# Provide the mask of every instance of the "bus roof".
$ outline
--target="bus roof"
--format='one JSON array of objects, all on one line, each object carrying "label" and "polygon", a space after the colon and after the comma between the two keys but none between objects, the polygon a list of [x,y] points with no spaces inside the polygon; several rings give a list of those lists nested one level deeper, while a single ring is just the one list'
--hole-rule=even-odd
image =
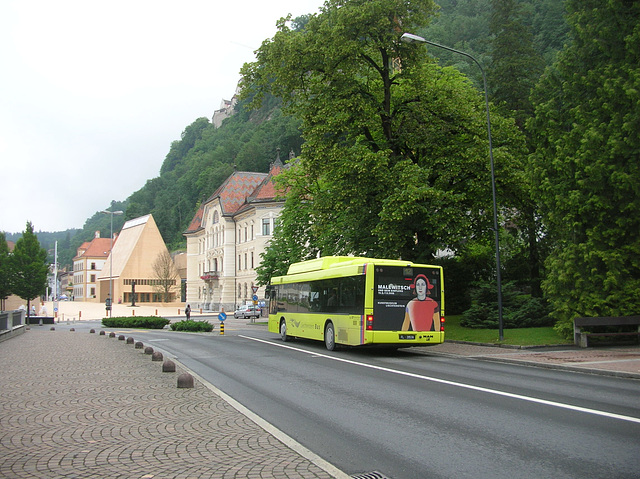
[{"label": "bus roof", "polygon": [[368,263],[382,264],[400,266],[410,266],[415,264],[409,261],[361,257],[341,256],[327,256],[311,260],[290,264],[287,275],[304,273],[323,270],[340,267],[355,265],[360,265]]},{"label": "bus roof", "polygon": [[443,269],[439,266],[421,264],[416,264],[409,261],[361,257],[341,256],[327,256],[321,258],[290,264],[287,275],[283,276],[276,276],[271,278],[270,283],[277,284],[294,283],[300,281],[308,281],[320,279],[363,274],[366,270],[363,265],[368,264],[407,267],[423,267]]}]

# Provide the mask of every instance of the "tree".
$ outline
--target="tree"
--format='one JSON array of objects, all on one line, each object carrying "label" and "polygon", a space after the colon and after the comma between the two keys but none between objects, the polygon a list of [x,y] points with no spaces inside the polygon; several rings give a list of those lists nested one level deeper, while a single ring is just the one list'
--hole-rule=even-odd
[{"label": "tree", "polygon": [[174,261],[169,252],[165,250],[157,256],[152,266],[155,281],[154,282],[154,290],[161,295],[163,303],[172,301],[174,292],[178,288],[176,284],[178,276]]},{"label": "tree", "polygon": [[[500,107],[505,114],[513,116],[519,129],[523,131],[526,121],[533,116],[533,107],[529,98],[531,90],[540,77],[543,67],[543,59],[534,46],[532,27],[524,22],[524,5],[516,0],[491,0],[491,14],[490,25],[492,53],[492,59],[488,74],[492,100]],[[504,262],[507,275],[521,284],[527,285],[534,296],[542,296],[540,284],[544,249],[542,245],[542,226],[536,211],[536,206],[531,196],[531,187],[528,185],[521,189],[521,195],[516,205],[517,213],[514,218],[508,239],[512,246],[511,250],[514,254]]]},{"label": "tree", "polygon": [[37,237],[33,231],[33,226],[31,222],[27,222],[25,231],[23,233],[21,238],[17,240],[14,250],[10,257],[10,266],[12,281],[11,280],[13,293],[26,300],[29,314],[31,309],[30,301],[45,293],[47,284],[47,278],[49,271],[49,266],[46,261],[47,255],[46,251],[41,247]]},{"label": "tree", "polygon": [[489,71],[489,82],[492,91],[491,98],[495,103],[502,104],[508,111],[513,112],[518,128],[523,129],[527,119],[533,115],[533,109],[529,97],[532,89],[542,73],[543,59],[534,47],[532,29],[522,21],[522,5],[516,0],[491,0],[492,10],[490,25],[490,31],[492,35],[492,62]]},{"label": "tree", "polygon": [[[274,256],[284,258],[289,250],[306,255],[315,250],[325,254],[363,254],[423,261],[432,260],[438,249],[455,249],[470,238],[492,237],[491,197],[485,110],[482,97],[468,79],[452,68],[439,68],[431,62],[424,47],[400,42],[401,34],[427,24],[436,7],[430,0],[357,0],[343,1],[331,0],[324,3],[321,13],[309,16],[303,30],[290,29],[287,19],[280,19],[276,36],[264,42],[257,53],[257,61],[243,67],[245,98],[253,98],[256,105],[267,92],[282,98],[286,111],[301,120],[304,143],[300,161],[287,174],[289,191],[282,216],[282,230],[271,246],[284,248]],[[522,186],[523,139],[513,122],[493,112],[495,155],[503,205],[509,206],[510,189]],[[289,257],[291,261],[305,258]]]},{"label": "tree", "polygon": [[552,307],[558,330],[570,335],[572,319],[579,316],[615,316],[636,314],[640,309],[640,244],[638,240],[640,200],[640,136],[640,112],[638,105],[640,98],[640,3],[622,0],[603,2],[592,0],[571,0],[566,3],[571,33],[573,40],[559,56],[553,67],[548,69],[534,92],[535,118],[527,124],[535,136],[538,147],[530,162],[535,191],[554,248],[546,263],[547,275],[543,287]]},{"label": "tree", "polygon": [[0,232],[0,310],[4,312],[5,306],[5,301],[11,293],[11,286],[10,279],[11,281],[10,266],[10,254],[5,234],[4,232]]}]

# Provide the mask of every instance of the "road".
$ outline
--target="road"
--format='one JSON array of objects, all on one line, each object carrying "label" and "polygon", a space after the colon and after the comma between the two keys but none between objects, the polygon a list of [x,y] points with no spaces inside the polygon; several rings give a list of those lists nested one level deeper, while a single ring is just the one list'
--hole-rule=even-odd
[{"label": "road", "polygon": [[134,332],[134,337],[165,352],[321,457],[351,475],[377,471],[380,476],[394,479],[437,478],[542,478],[637,478],[640,465],[640,385],[639,381],[497,363],[431,356],[404,350],[393,352],[374,350],[341,350],[327,353],[322,344],[300,340],[284,343],[276,336],[258,328],[230,330],[224,336],[167,332]]}]

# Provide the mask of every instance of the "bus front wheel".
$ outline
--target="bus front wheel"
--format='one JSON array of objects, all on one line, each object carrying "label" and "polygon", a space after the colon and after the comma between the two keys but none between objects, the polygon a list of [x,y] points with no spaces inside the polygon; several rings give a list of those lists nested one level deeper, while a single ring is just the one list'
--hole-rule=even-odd
[{"label": "bus front wheel", "polygon": [[326,349],[330,351],[334,351],[336,346],[335,341],[335,335],[334,326],[332,322],[328,322],[325,327],[324,337]]},{"label": "bus front wheel", "polygon": [[290,340],[290,336],[287,335],[287,329],[286,322],[283,318],[280,323],[280,333],[282,341],[286,342]]}]

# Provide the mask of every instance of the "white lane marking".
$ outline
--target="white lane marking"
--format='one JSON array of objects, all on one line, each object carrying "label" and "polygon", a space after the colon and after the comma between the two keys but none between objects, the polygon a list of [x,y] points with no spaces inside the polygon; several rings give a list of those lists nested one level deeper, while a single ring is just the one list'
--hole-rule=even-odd
[{"label": "white lane marking", "polygon": [[369,364],[310,351],[283,344],[279,344],[266,340],[240,335],[241,337],[266,344],[296,351],[316,357],[320,357],[349,364],[405,376],[423,380],[467,389],[500,396],[555,407],[561,408],[584,413],[611,418],[640,424],[640,418],[633,417],[567,404],[512,393],[446,380],[422,375]]}]

